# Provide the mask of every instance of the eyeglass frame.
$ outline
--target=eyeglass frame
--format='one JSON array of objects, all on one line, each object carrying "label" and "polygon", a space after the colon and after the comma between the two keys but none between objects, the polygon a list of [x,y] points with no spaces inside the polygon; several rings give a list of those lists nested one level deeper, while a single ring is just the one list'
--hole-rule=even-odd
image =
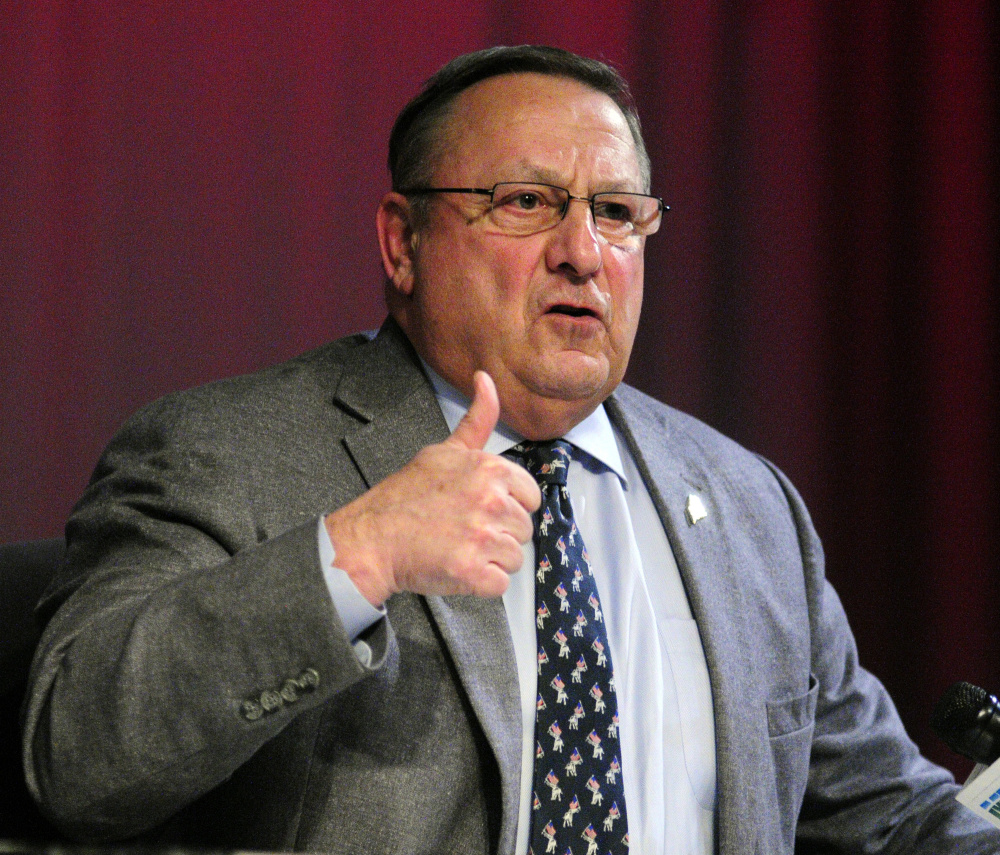
[{"label": "eyeglass frame", "polygon": [[628,191],[603,191],[587,197],[573,196],[567,188],[542,182],[522,181],[504,181],[495,183],[491,189],[479,188],[451,188],[418,187],[399,191],[402,196],[442,193],[452,193],[482,195],[490,198],[490,211],[495,210],[497,206],[494,198],[497,187],[508,185],[521,185],[545,187],[560,191],[566,194],[567,198],[558,219],[551,224],[532,232],[512,233],[512,235],[525,237],[543,232],[555,227],[564,220],[569,208],[569,203],[573,200],[587,202],[597,230],[607,239],[612,239],[600,231],[594,206],[596,198],[603,196],[631,195],[655,200],[659,206],[656,219],[656,228],[646,233],[634,232],[623,237],[648,236],[656,233],[659,229],[663,214],[671,209],[666,205],[661,197]]}]

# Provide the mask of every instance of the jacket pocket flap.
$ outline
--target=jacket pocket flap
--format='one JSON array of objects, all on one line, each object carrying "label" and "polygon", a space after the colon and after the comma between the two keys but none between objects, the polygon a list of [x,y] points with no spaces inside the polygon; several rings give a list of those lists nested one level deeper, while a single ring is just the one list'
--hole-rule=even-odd
[{"label": "jacket pocket flap", "polygon": [[815,677],[810,674],[810,690],[805,694],[798,697],[772,702],[766,702],[769,736],[776,737],[799,730],[812,724],[815,714],[819,685]]}]

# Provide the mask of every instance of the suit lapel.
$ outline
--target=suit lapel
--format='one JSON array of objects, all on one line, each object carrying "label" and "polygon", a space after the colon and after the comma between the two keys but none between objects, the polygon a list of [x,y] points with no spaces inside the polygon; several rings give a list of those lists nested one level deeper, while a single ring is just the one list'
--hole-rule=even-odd
[{"label": "suit lapel", "polygon": [[[363,423],[345,438],[344,443],[369,488],[403,467],[425,446],[444,440],[449,432],[436,398],[408,341],[394,321],[388,320],[372,343],[359,349],[354,358],[346,362],[335,396],[335,403],[351,412]],[[501,775],[502,809],[500,852],[512,851],[516,837],[520,791],[521,739],[520,691],[512,641],[502,600],[467,596],[433,597],[425,598],[475,713],[497,760]]]},{"label": "suit lapel", "polygon": [[[746,635],[738,543],[733,542],[731,527],[723,525],[728,509],[718,503],[726,501],[712,487],[713,479],[703,466],[704,456],[694,439],[667,417],[662,409],[644,410],[629,406],[618,392],[605,403],[611,419],[624,435],[660,516],[676,560],[701,637],[711,680],[716,734],[719,852],[746,853],[756,852],[755,825],[746,818],[763,815],[770,807],[764,795],[774,783],[766,774],[767,742],[757,738],[761,720],[753,715],[757,690],[753,680],[753,656],[758,652],[753,639]],[[685,513],[690,495],[697,495],[703,503],[708,516],[693,525]]]},{"label": "suit lapel", "polygon": [[427,601],[448,647],[476,715],[493,750],[501,774],[502,806],[499,852],[513,852],[516,840],[519,809],[522,738],[519,682],[509,626],[501,598],[487,599],[468,596],[428,597]]},{"label": "suit lapel", "polygon": [[377,337],[368,344],[356,350],[345,362],[333,401],[361,421],[359,427],[344,437],[344,444],[369,488],[404,466],[424,447],[447,438],[448,430],[431,388],[420,368],[415,354],[399,328],[390,320],[385,324]]}]

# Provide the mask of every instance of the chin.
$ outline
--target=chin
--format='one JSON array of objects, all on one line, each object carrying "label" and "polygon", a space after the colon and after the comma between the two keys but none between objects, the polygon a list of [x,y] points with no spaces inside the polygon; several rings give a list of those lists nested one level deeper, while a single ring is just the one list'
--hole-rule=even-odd
[{"label": "chin", "polygon": [[603,351],[595,356],[581,355],[581,359],[565,360],[561,366],[560,374],[566,379],[567,383],[581,387],[589,387],[595,394],[603,390],[609,395],[623,378],[627,364],[627,358],[623,360],[617,358],[617,353],[609,354]]},{"label": "chin", "polygon": [[578,401],[583,402],[591,401],[596,397],[601,400],[609,394],[618,383],[612,381],[606,365],[603,370],[576,371],[572,370],[552,370],[535,377],[535,382],[531,385],[535,393],[541,396],[568,402]]}]

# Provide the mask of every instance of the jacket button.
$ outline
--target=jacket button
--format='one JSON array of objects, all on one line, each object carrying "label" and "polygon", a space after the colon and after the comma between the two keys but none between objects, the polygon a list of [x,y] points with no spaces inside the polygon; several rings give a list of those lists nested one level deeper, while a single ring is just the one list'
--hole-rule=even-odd
[{"label": "jacket button", "polygon": [[274,712],[284,704],[281,696],[277,691],[271,690],[265,690],[260,697],[260,704],[265,712],[270,713]]},{"label": "jacket button", "polygon": [[293,703],[297,701],[299,697],[298,691],[299,687],[296,681],[289,679],[283,685],[280,691],[280,694],[283,700],[287,703]]},{"label": "jacket button", "polygon": [[302,671],[296,681],[299,688],[303,690],[313,690],[319,687],[320,683],[320,673],[315,669],[309,668]]},{"label": "jacket button", "polygon": [[255,721],[261,718],[264,713],[263,707],[255,701],[251,700],[247,700],[242,703],[241,710],[243,717],[249,721]]}]

